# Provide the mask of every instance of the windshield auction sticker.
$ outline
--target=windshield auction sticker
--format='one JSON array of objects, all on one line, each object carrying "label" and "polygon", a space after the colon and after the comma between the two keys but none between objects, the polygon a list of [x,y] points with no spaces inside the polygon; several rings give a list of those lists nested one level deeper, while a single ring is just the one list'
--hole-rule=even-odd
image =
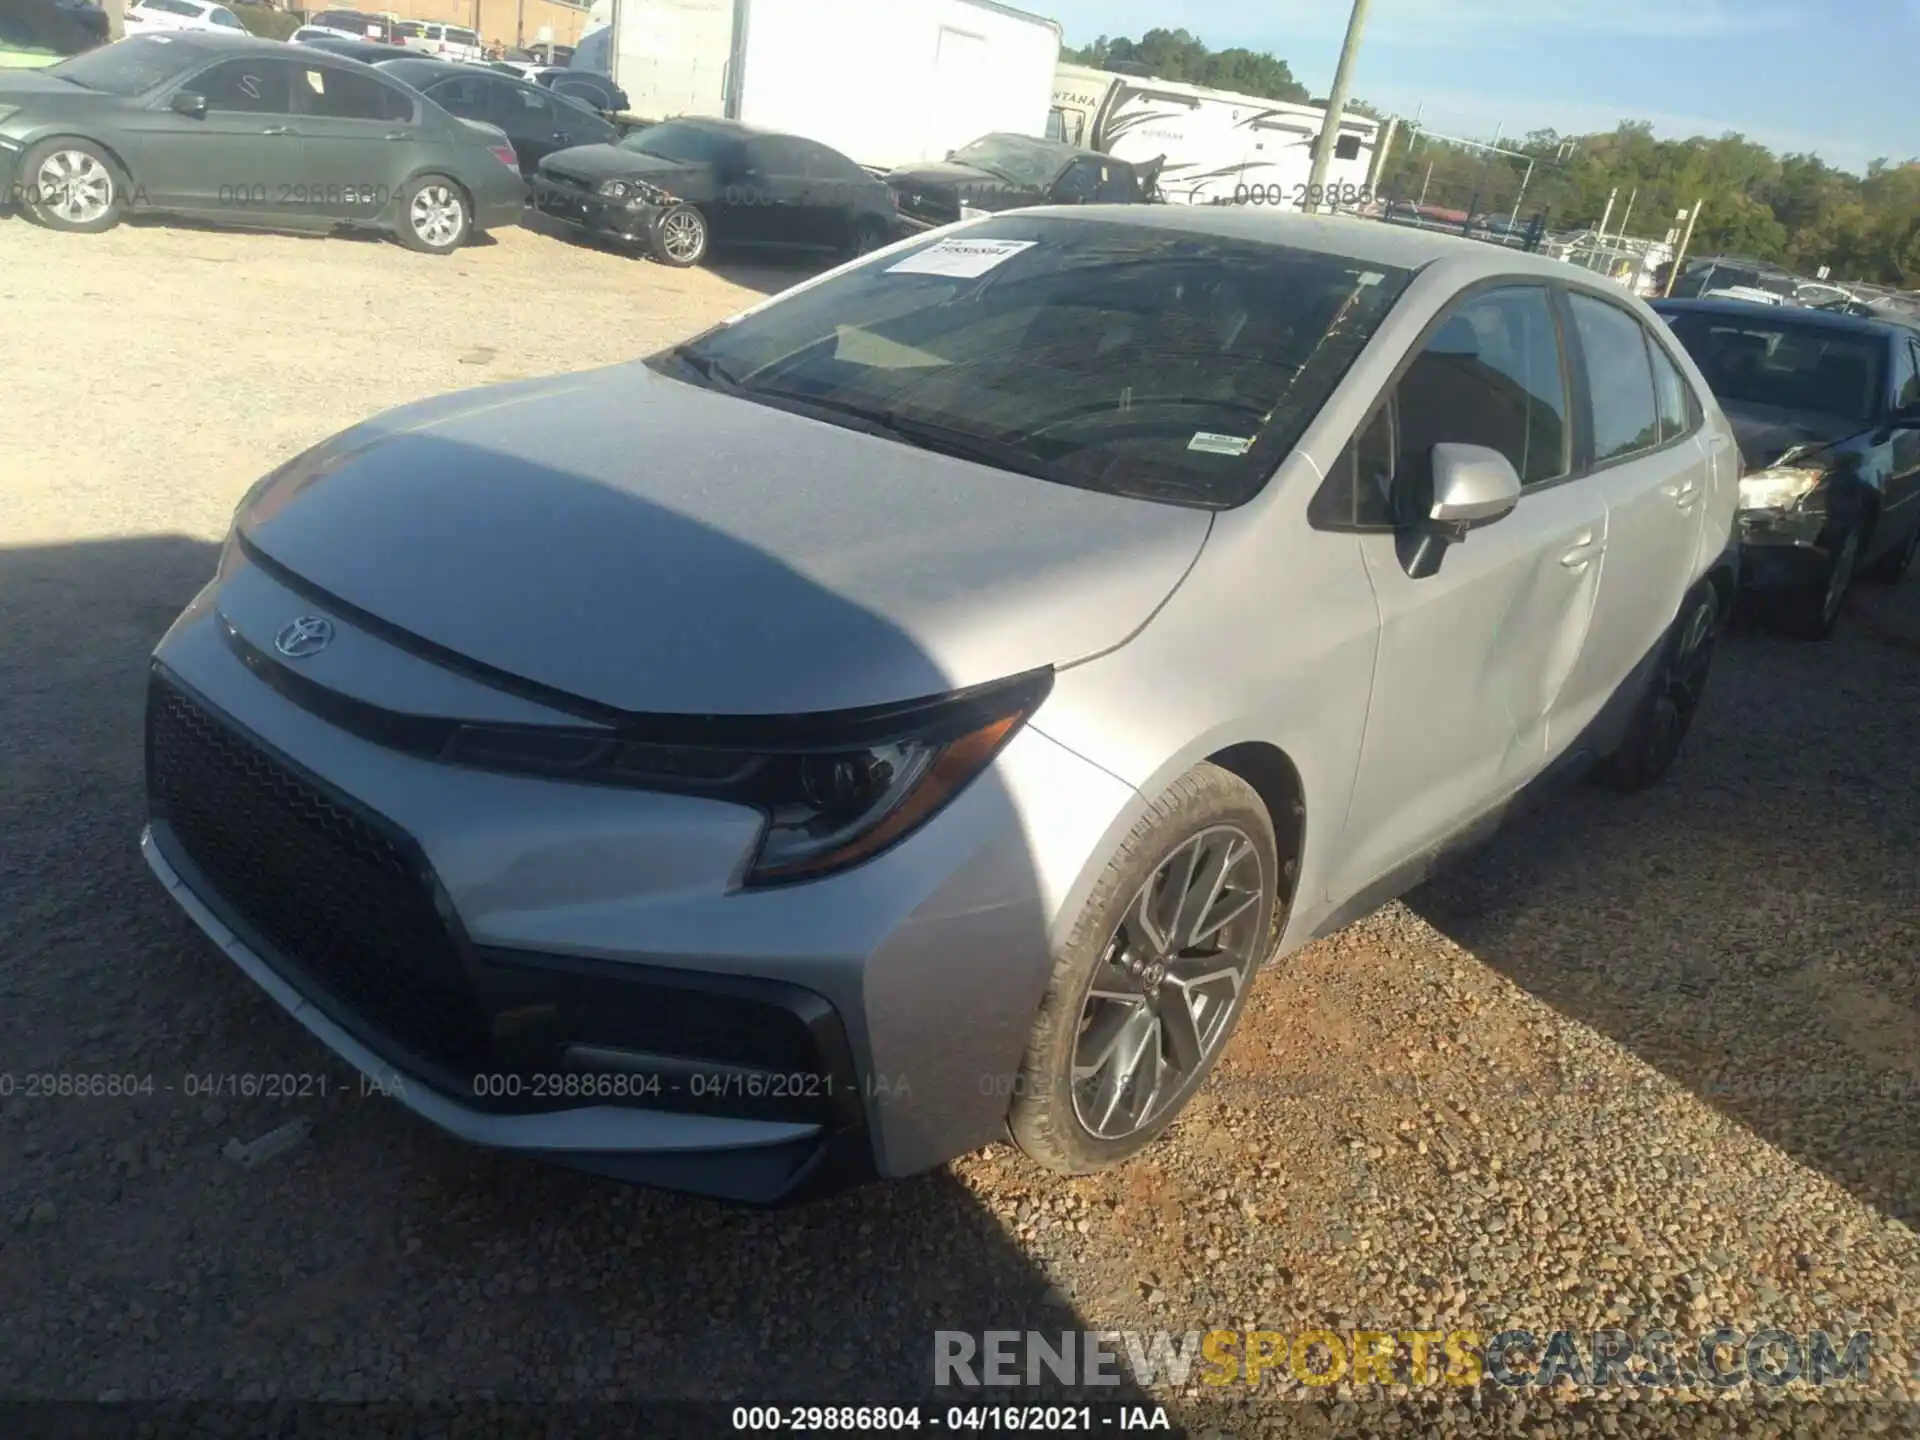
[{"label": "windshield auction sticker", "polygon": [[1244,455],[1253,443],[1251,437],[1241,437],[1210,432],[1196,432],[1186,448],[1192,451],[1234,456]]},{"label": "windshield auction sticker", "polygon": [[1035,241],[956,238],[943,240],[890,266],[887,273],[925,274],[957,278],[977,278],[1034,245]]}]

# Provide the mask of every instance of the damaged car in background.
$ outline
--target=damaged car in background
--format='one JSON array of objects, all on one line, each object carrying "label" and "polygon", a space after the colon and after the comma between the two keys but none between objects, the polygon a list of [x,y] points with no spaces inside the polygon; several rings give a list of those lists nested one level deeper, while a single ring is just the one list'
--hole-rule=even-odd
[{"label": "damaged car in background", "polygon": [[1703,299],[1654,303],[1701,370],[1739,437],[1745,471],[1740,483],[1740,530],[1743,583],[1758,595],[1763,611],[1791,633],[1817,640],[1831,635],[1856,579],[1897,583],[1920,548],[1920,333],[1899,322],[1828,312]]},{"label": "damaged car in background", "polygon": [[1132,204],[1153,201],[1160,161],[1145,167],[1060,142],[1012,134],[989,134],[950,154],[946,161],[897,168],[884,176],[909,231],[942,226],[966,218],[1030,206],[1058,204]]}]

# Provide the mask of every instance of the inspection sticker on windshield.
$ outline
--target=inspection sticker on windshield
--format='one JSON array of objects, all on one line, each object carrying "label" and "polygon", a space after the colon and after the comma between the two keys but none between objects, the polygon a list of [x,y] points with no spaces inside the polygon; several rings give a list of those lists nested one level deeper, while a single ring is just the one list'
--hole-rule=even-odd
[{"label": "inspection sticker on windshield", "polygon": [[974,239],[956,237],[943,240],[888,267],[888,273],[924,274],[960,278],[977,278],[1037,243],[1026,240]]},{"label": "inspection sticker on windshield", "polygon": [[1251,437],[1241,437],[1209,432],[1196,432],[1187,446],[1187,450],[1233,456],[1242,456],[1247,452],[1253,442]]}]

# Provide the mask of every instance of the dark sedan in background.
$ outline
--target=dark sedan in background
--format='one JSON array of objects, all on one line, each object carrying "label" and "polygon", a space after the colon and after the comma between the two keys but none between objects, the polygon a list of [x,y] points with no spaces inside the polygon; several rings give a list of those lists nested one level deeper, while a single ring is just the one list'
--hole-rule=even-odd
[{"label": "dark sedan in background", "polygon": [[1012,134],[990,134],[952,153],[946,162],[905,167],[890,172],[884,177],[909,228],[924,228],[956,222],[971,213],[986,213],[1045,204],[1106,203],[1140,203],[1152,200],[1159,164],[1143,169],[1129,162],[1059,142]]},{"label": "dark sedan in background", "polygon": [[486,229],[518,223],[527,191],[511,146],[499,129],[454,118],[414,91],[365,66],[304,46],[200,31],[128,38],[43,70],[0,73],[0,185],[31,219],[50,228],[88,233],[111,229],[129,210],[185,214],[243,224],[307,229],[349,225],[387,232],[416,250],[447,254]]},{"label": "dark sedan in background", "polygon": [[485,67],[421,57],[383,59],[377,66],[382,72],[418,90],[454,116],[498,126],[513,144],[523,176],[534,181],[540,161],[556,151],[586,145],[612,144],[620,138],[619,131],[593,111],[554,92]]},{"label": "dark sedan in background", "polygon": [[852,258],[895,239],[899,223],[888,187],[842,154],[816,142],[723,120],[678,119],[636,131],[618,143],[583,146],[554,153],[541,162],[532,190],[539,211],[594,236],[648,249],[662,263],[683,267],[700,263],[712,245],[746,245],[801,249]]},{"label": "dark sedan in background", "polygon": [[1704,374],[1740,439],[1743,467],[1739,521],[1743,578],[1785,628],[1811,639],[1830,635],[1857,576],[1893,583],[1903,576],[1920,546],[1920,333],[1895,322],[1734,301],[1661,301],[1653,302]]}]

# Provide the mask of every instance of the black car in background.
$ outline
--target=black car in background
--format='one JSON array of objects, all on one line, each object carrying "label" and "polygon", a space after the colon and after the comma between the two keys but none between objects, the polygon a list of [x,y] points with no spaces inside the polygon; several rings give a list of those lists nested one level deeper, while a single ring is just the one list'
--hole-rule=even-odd
[{"label": "black car in background", "polygon": [[485,67],[423,57],[381,59],[376,68],[421,92],[454,116],[495,125],[504,131],[514,146],[522,173],[530,183],[535,177],[541,160],[556,151],[584,145],[612,144],[620,134],[596,113],[553,92]]},{"label": "black car in background", "polygon": [[110,27],[104,10],[84,0],[0,0],[0,48],[30,54],[69,57],[107,43]]},{"label": "black car in background", "polygon": [[321,36],[294,41],[302,47],[314,49],[365,64],[379,64],[416,53],[395,45],[371,40],[352,40],[331,36]]},{"label": "black car in background", "polygon": [[542,160],[533,183],[533,203],[545,214],[597,237],[646,248],[661,262],[680,267],[700,263],[712,245],[750,245],[812,250],[850,258],[895,239],[899,223],[888,187],[845,156],[818,142],[717,119],[676,119],[633,132],[617,144],[594,144],[561,151]]},{"label": "black car in background", "polygon": [[1044,204],[1107,203],[1142,203],[1152,199],[1159,166],[1137,167],[1130,162],[1060,142],[1021,135],[996,133],[985,136],[952,153],[946,162],[904,167],[891,171],[884,177],[909,228],[924,228],[952,223],[972,212],[992,212]]},{"label": "black car in background", "polygon": [[51,229],[88,233],[111,229],[131,210],[184,214],[240,225],[303,229],[355,226],[389,233],[419,251],[448,254],[489,228],[519,223],[527,190],[505,136],[498,129],[457,119],[378,70],[304,46],[234,34],[173,31],[123,39],[43,69],[0,71],[0,186],[30,218]]},{"label": "black car in background", "polygon": [[1743,578],[1787,629],[1810,639],[1830,635],[1856,577],[1898,582],[1920,548],[1920,332],[1896,322],[1727,300],[1653,301],[1700,369],[1732,424],[1742,450],[1739,525]]}]

